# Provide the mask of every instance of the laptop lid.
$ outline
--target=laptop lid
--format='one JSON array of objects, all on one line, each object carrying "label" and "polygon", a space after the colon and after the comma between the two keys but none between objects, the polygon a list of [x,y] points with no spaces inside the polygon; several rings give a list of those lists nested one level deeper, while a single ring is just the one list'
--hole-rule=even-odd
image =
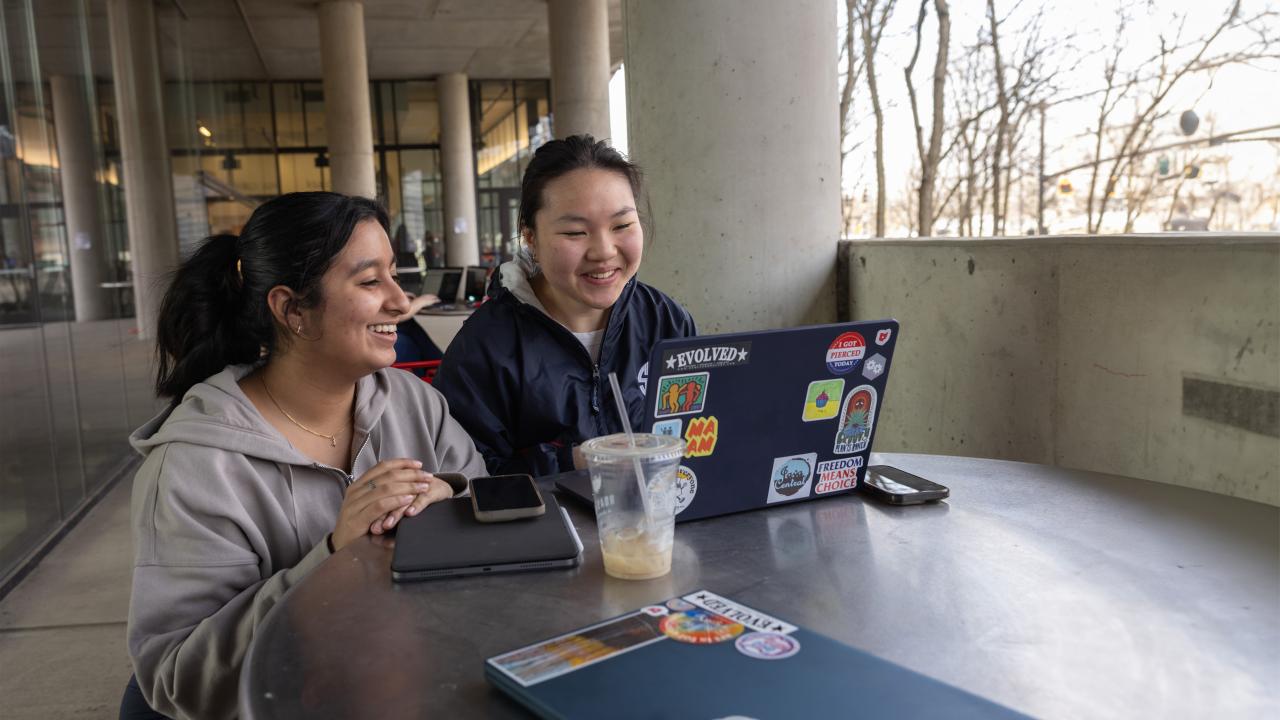
[{"label": "laptop lid", "polygon": [[431,268],[426,271],[422,288],[422,292],[438,295],[441,303],[450,304],[456,302],[462,279],[462,270],[458,268]]},{"label": "laptop lid", "polygon": [[863,479],[884,397],[899,326],[896,320],[883,320],[665,340],[655,345],[649,359],[644,430],[683,437],[688,443],[677,477],[677,522],[852,491]]},{"label": "laptop lid", "polygon": [[581,560],[582,544],[567,514],[550,493],[543,493],[546,513],[538,517],[495,523],[481,523],[474,518],[470,498],[456,498],[432,504],[415,517],[402,519],[398,530],[392,563],[392,577],[398,581],[412,581],[475,574],[531,570],[576,566]]},{"label": "laptop lid", "polygon": [[465,270],[465,274],[462,299],[466,302],[473,303],[483,298],[486,292],[486,284],[489,268],[481,266],[468,266]]}]

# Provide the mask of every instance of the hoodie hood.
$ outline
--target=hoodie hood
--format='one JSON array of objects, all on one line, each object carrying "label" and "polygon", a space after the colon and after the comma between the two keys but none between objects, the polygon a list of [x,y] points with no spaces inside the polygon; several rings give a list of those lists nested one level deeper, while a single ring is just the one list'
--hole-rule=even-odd
[{"label": "hoodie hood", "polygon": [[[539,266],[529,253],[526,245],[521,244],[513,260],[503,263],[493,275],[488,292],[491,301],[506,295],[535,309],[558,324],[561,324],[552,318],[534,292],[531,282],[541,271]],[[626,307],[638,281],[638,275],[633,275],[626,284],[614,305]]]},{"label": "hoodie hood", "polygon": [[[130,437],[130,444],[145,457],[155,448],[169,442],[180,442],[219,449],[274,462],[311,466],[316,463],[292,446],[283,435],[266,421],[237,384],[257,366],[247,364],[230,366],[191,388],[178,403],[170,406],[135,431]],[[388,380],[383,369],[358,380],[355,401],[355,444],[362,443],[379,421],[388,402]]]}]

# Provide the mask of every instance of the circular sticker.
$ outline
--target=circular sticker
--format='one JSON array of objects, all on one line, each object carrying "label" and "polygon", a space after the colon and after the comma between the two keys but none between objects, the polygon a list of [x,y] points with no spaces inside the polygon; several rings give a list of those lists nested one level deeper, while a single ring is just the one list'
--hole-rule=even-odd
[{"label": "circular sticker", "polygon": [[679,466],[677,470],[674,488],[675,498],[675,514],[679,514],[691,504],[697,491],[697,477],[687,466]]},{"label": "circular sticker", "polygon": [[745,628],[741,623],[737,623],[703,609],[699,608],[670,615],[662,619],[659,624],[660,630],[669,637],[677,641],[694,644],[710,644],[726,641],[741,635]]},{"label": "circular sticker", "polygon": [[865,340],[861,334],[856,332],[846,332],[838,336],[829,347],[826,356],[826,363],[829,371],[837,375],[847,374],[853,371],[864,356],[866,349]]},{"label": "circular sticker", "polygon": [[696,606],[680,598],[674,598],[666,602],[666,606],[672,610],[679,611],[685,611],[694,609]]},{"label": "circular sticker", "polygon": [[753,632],[737,638],[735,645],[737,650],[748,657],[765,660],[778,660],[788,658],[799,652],[800,646],[799,641],[788,635],[771,632]]},{"label": "circular sticker", "polygon": [[661,617],[666,615],[669,613],[668,608],[658,605],[648,606],[641,609],[641,612],[652,617]]}]

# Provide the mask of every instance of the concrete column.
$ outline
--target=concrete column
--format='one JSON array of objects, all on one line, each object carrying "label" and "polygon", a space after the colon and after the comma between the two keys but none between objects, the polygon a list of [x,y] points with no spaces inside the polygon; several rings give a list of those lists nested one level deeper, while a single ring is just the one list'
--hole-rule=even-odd
[{"label": "concrete column", "polygon": [[163,114],[156,25],[153,3],[130,0],[107,0],[118,129],[121,147],[123,180],[136,312],[140,338],[154,337],[155,322],[163,295],[167,276],[178,264],[176,220]]},{"label": "concrete column", "polygon": [[111,291],[100,286],[111,277],[98,199],[97,158],[86,80],[82,77],[55,75],[50,78],[54,121],[55,126],[76,322],[83,322],[110,318],[112,310]]},{"label": "concrete column", "polygon": [[321,53],[326,127],[333,191],[371,198],[376,197],[376,182],[373,155],[373,142],[363,7],[362,3],[343,0],[322,3],[319,8]]},{"label": "concrete column", "polygon": [[646,172],[657,237],[648,237],[640,276],[687,306],[703,333],[784,327],[835,320],[835,275],[840,222],[837,86],[836,5],[828,0],[703,0],[624,0],[629,140],[631,155]]},{"label": "concrete column", "polygon": [[438,77],[440,125],[440,146],[445,215],[446,261],[449,266],[475,265],[479,263],[479,252],[476,229],[475,175],[467,75],[460,73],[449,73]]},{"label": "concrete column", "polygon": [[599,139],[610,138],[609,96],[610,64],[607,0],[547,0],[550,37],[553,110],[555,136],[561,138],[587,132]]}]

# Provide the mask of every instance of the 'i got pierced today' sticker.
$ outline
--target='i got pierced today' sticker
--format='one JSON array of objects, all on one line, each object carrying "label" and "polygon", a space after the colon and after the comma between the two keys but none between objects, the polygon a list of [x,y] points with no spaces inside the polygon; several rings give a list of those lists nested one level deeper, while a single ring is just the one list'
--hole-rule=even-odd
[{"label": "'i got pierced today' sticker", "polygon": [[817,453],[805,454],[775,458],[771,475],[767,503],[803,498],[809,495]]},{"label": "'i got pierced today' sticker", "polygon": [[697,478],[693,471],[682,465],[677,468],[674,487],[675,497],[675,508],[674,513],[678,515],[690,505],[696,495],[697,489]]},{"label": "'i got pierced today' sticker", "polygon": [[709,383],[709,373],[703,372],[694,374],[662,376],[659,381],[658,395],[654,418],[700,413],[704,407]]},{"label": "'i got pierced today' sticker", "polygon": [[844,401],[833,451],[837,454],[846,454],[862,452],[869,446],[877,398],[875,389],[869,385],[862,385],[852,389]]},{"label": "'i got pierced today' sticker", "polygon": [[836,375],[844,375],[853,371],[864,356],[866,349],[866,341],[860,333],[853,331],[840,334],[830,345],[826,355],[826,364],[830,372]]},{"label": "'i got pierced today' sticker", "polygon": [[792,636],[771,632],[751,632],[738,637],[734,644],[737,650],[748,657],[765,660],[779,660],[791,657],[798,653],[800,649],[800,642]]},{"label": "'i got pierced today' sticker", "polygon": [[809,422],[833,419],[838,415],[844,387],[844,379],[815,380],[808,385],[802,417],[802,421]]},{"label": "'i got pierced today' sticker", "polygon": [[718,421],[715,416],[690,418],[685,435],[686,445],[685,457],[689,458],[710,456],[713,452],[718,438]]},{"label": "'i got pierced today' sticker", "polygon": [[734,638],[742,634],[745,628],[743,624],[728,619],[720,615],[701,608],[697,608],[665,616],[660,622],[659,628],[667,637],[682,642],[694,644],[709,644],[723,642]]}]

